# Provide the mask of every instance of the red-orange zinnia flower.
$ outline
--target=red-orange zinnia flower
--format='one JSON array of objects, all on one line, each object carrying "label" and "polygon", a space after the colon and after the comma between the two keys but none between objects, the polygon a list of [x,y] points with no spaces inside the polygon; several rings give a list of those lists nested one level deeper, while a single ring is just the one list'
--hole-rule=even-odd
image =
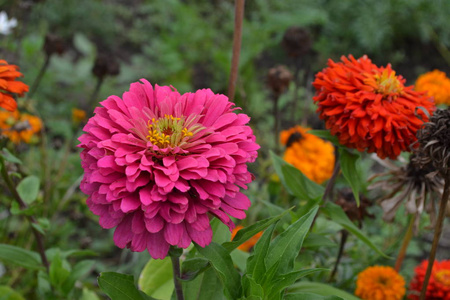
[{"label": "red-orange zinnia flower", "polygon": [[0,60],[0,107],[10,111],[16,110],[17,104],[13,97],[12,97],[11,93],[15,93],[21,95],[28,91],[28,86],[22,82],[16,80],[16,78],[21,77],[23,74],[18,71],[18,67],[14,65],[10,65],[4,60]]},{"label": "red-orange zinnia flower", "polygon": [[423,123],[428,121],[428,117],[419,107],[425,109],[430,113],[434,111],[435,106],[431,98],[427,97],[424,92],[413,91],[413,86],[404,87],[405,79],[401,76],[396,76],[389,63],[386,67],[377,67],[366,55],[356,60],[351,54],[349,57],[341,56],[342,62],[335,62],[330,59],[327,68],[317,74],[313,84],[316,89],[316,95],[313,99],[318,105],[317,111],[332,134],[337,136],[341,144],[361,151],[374,152],[381,158],[388,157],[394,159],[403,151],[410,151],[409,147],[416,139],[416,132]]},{"label": "red-orange zinnia flower", "polygon": [[[429,282],[426,293],[425,300],[450,300],[450,260],[445,260],[440,262],[438,261],[434,262]],[[408,299],[414,300],[418,300],[422,287],[424,279],[428,265],[428,261],[424,260],[420,265],[415,268],[415,275],[410,284],[410,289]]]},{"label": "red-orange zinnia flower", "polygon": [[[239,246],[238,249],[243,251],[248,252],[252,249],[260,238],[262,236],[263,232],[261,231]],[[243,229],[244,227],[240,225],[238,225],[233,229],[232,233],[231,240],[233,240],[239,230]]]}]

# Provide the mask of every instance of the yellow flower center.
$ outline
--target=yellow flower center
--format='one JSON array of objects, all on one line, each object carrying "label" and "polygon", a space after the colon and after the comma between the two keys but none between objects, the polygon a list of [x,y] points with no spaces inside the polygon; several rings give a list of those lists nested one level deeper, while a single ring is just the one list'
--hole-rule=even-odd
[{"label": "yellow flower center", "polygon": [[386,68],[382,73],[374,75],[377,87],[375,89],[376,93],[387,95],[398,94],[402,92],[403,90],[403,85],[398,79],[394,71],[391,71],[390,74]]},{"label": "yellow flower center", "polygon": [[153,118],[149,120],[147,126],[148,130],[148,134],[146,137],[152,144],[160,148],[173,147],[178,146],[184,141],[193,136],[194,133],[185,126],[185,121],[184,117],[180,118],[170,115],[166,115],[158,119]]},{"label": "yellow flower center", "polygon": [[440,270],[442,271],[438,271],[435,276],[436,280],[446,286],[450,287],[450,270]]}]

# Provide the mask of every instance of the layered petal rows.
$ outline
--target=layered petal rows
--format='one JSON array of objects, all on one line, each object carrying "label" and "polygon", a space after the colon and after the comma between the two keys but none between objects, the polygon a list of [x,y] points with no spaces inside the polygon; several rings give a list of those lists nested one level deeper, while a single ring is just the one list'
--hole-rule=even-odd
[{"label": "layered petal rows", "polygon": [[250,127],[246,125],[250,119],[247,115],[234,113],[234,106],[225,95],[215,94],[208,89],[181,95],[171,87],[152,85],[144,79],[131,85],[130,90],[121,97],[111,96],[102,102],[84,128],[85,133],[79,138],[80,142],[82,163],[85,173],[81,186],[82,191],[88,195],[87,204],[93,213],[100,216],[99,223],[104,228],[115,228],[114,241],[121,248],[129,247],[133,252],[147,249],[153,258],[165,258],[171,245],[186,248],[193,241],[203,247],[211,243],[212,233],[208,215],[217,217],[232,230],[235,226],[230,217],[243,219],[251,201],[239,190],[252,181],[252,175],[248,172],[246,163],[255,161],[259,146]]},{"label": "layered petal rows", "polygon": [[428,120],[429,115],[436,109],[432,99],[423,92],[414,91],[412,86],[404,87],[405,79],[401,76],[396,76],[389,63],[386,67],[376,67],[366,55],[356,60],[351,54],[348,58],[343,56],[340,62],[328,61],[328,67],[317,74],[313,85],[316,89],[316,94],[313,100],[317,103],[319,116],[325,120],[327,128],[338,137],[341,144],[361,151],[374,152],[381,158],[388,157],[394,159],[403,151],[409,151],[411,144],[417,140],[416,133],[422,124]]}]

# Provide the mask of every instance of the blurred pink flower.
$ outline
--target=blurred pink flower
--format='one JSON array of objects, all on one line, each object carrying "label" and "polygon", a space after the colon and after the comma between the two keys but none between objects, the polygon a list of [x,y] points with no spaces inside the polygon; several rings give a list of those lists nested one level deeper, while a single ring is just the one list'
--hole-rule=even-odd
[{"label": "blurred pink flower", "polygon": [[143,251],[147,249],[152,257],[161,259],[167,256],[170,245],[187,248],[192,241],[203,247],[211,243],[212,233],[208,213],[222,221],[232,230],[235,226],[229,216],[241,219],[246,217],[244,211],[252,204],[240,190],[253,180],[253,176],[248,172],[246,163],[255,161],[259,147],[250,127],[246,125],[250,119],[247,115],[234,113],[234,106],[225,95],[214,94],[209,88],[181,95],[171,87],[152,85],[146,80],[132,84],[129,91],[124,93],[123,97],[111,96],[95,109],[95,114],[84,128],[85,133],[79,138],[80,142],[82,163],[85,173],[80,189],[88,195],[87,204],[93,213],[100,216],[99,223],[104,228],[115,228],[114,241],[119,248],[129,248],[133,251]]}]

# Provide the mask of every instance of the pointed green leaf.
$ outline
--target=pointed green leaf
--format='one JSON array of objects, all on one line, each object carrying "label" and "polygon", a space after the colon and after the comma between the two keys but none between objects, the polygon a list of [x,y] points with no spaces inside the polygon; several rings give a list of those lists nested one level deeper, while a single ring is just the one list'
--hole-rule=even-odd
[{"label": "pointed green leaf", "polygon": [[36,200],[39,192],[40,182],[39,178],[33,175],[24,178],[17,186],[17,191],[20,196],[25,203],[30,204]]},{"label": "pointed green leaf", "polygon": [[196,257],[194,258],[188,259],[183,262],[181,268],[181,279],[187,281],[189,281],[195,279],[200,273],[204,271],[208,268],[210,267],[209,260],[200,257]]},{"label": "pointed green leaf", "polygon": [[323,139],[327,140],[331,142],[335,145],[340,145],[339,140],[337,137],[332,135],[329,130],[310,130],[306,133],[312,134]]},{"label": "pointed green leaf", "polygon": [[277,274],[281,274],[289,272],[293,269],[295,259],[298,255],[305,237],[309,230],[313,220],[318,210],[317,206],[314,208],[291,225],[282,233],[273,240],[270,245],[267,256],[265,259],[265,266],[268,271],[278,260],[280,263]]},{"label": "pointed green leaf", "polygon": [[151,297],[146,295],[142,292],[137,289],[134,283],[133,275],[129,275],[112,272],[102,272],[98,278],[98,283],[101,290],[113,300],[144,300],[155,299]]},{"label": "pointed green leaf", "polygon": [[18,164],[22,164],[22,161],[11,153],[7,148],[3,148],[1,152],[0,150],[0,156],[5,160],[14,163]]},{"label": "pointed green leaf", "polygon": [[[288,289],[288,293],[299,293],[297,292],[306,293],[312,293],[317,294],[323,296],[332,296],[339,297],[345,300],[361,300],[361,299],[345,291],[339,289],[327,284],[316,282],[301,281],[291,285]],[[324,298],[332,300],[334,298]],[[288,298],[291,299],[297,299],[295,298]],[[317,298],[321,300],[323,299]],[[304,298],[299,298],[302,299]],[[310,298],[313,299],[315,298]]]},{"label": "pointed green leaf", "polygon": [[359,193],[361,189],[361,179],[360,173],[357,167],[358,161],[361,155],[352,153],[344,148],[339,148],[340,157],[340,161],[341,169],[345,179],[349,184],[352,190],[355,199],[358,207],[360,203]]},{"label": "pointed green leaf", "polygon": [[240,295],[241,291],[241,278],[234,266],[230,255],[226,249],[220,245],[213,242],[204,248],[201,247],[196,244],[196,248],[198,252],[208,259],[213,267],[217,273],[221,281],[224,286],[224,292],[228,299],[238,299]]},{"label": "pointed green leaf", "polygon": [[6,244],[0,244],[0,259],[5,263],[11,263],[29,269],[35,269],[33,270],[43,269],[43,268],[39,254],[36,252],[28,250],[18,247]]},{"label": "pointed green leaf", "polygon": [[0,286],[0,300],[24,300],[24,299],[18,292],[14,291],[11,287],[7,286]]},{"label": "pointed green leaf", "polygon": [[139,288],[148,295],[157,298],[161,298],[168,299],[172,293],[174,289],[173,278],[173,274],[172,263],[169,256],[161,260],[150,259],[142,271],[139,277],[138,284]]},{"label": "pointed green leaf", "polygon": [[322,212],[332,220],[340,225],[354,235],[379,254],[386,258],[392,258],[385,254],[367,237],[365,235],[347,216],[341,207],[331,202],[327,202],[322,208]]},{"label": "pointed green leaf", "polygon": [[93,269],[95,262],[96,261],[90,260],[84,260],[79,262],[74,266],[67,279],[63,284],[61,289],[65,294],[66,295],[74,288],[76,281],[81,279],[86,275]]},{"label": "pointed green leaf", "polygon": [[259,232],[264,230],[271,225],[279,220],[291,210],[287,210],[277,216],[259,221],[253,224],[238,231],[236,235],[233,240],[233,241],[222,244],[222,246],[230,252],[232,251],[252,237]]},{"label": "pointed green leaf", "polygon": [[252,296],[259,297],[262,299],[264,296],[264,291],[261,285],[256,282],[249,274],[245,275],[245,280],[243,280],[244,294],[248,297]]},{"label": "pointed green leaf", "polygon": [[313,233],[309,233],[305,239],[303,243],[303,248],[312,248],[327,247],[327,248],[331,247],[335,247],[338,245],[337,244],[333,242],[328,238],[322,235]]},{"label": "pointed green leaf", "polygon": [[262,281],[262,278],[266,272],[264,260],[267,254],[272,237],[274,230],[276,226],[276,223],[270,226],[263,234],[254,247],[253,251],[253,255],[251,255],[247,261],[247,267],[246,273],[251,275],[258,283]]},{"label": "pointed green leaf", "polygon": [[222,300],[226,299],[223,292],[223,286],[217,274],[213,268],[208,268],[206,271],[197,276],[194,280],[190,281],[183,281],[183,289],[185,300],[200,300],[207,299]]},{"label": "pointed green leaf", "polygon": [[324,192],[324,188],[316,183],[312,181],[308,178],[299,170],[293,166],[282,159],[282,158],[271,152],[271,156],[274,164],[274,167],[281,181],[288,191],[291,194],[297,197],[302,200],[306,200],[317,201],[321,198]]}]

